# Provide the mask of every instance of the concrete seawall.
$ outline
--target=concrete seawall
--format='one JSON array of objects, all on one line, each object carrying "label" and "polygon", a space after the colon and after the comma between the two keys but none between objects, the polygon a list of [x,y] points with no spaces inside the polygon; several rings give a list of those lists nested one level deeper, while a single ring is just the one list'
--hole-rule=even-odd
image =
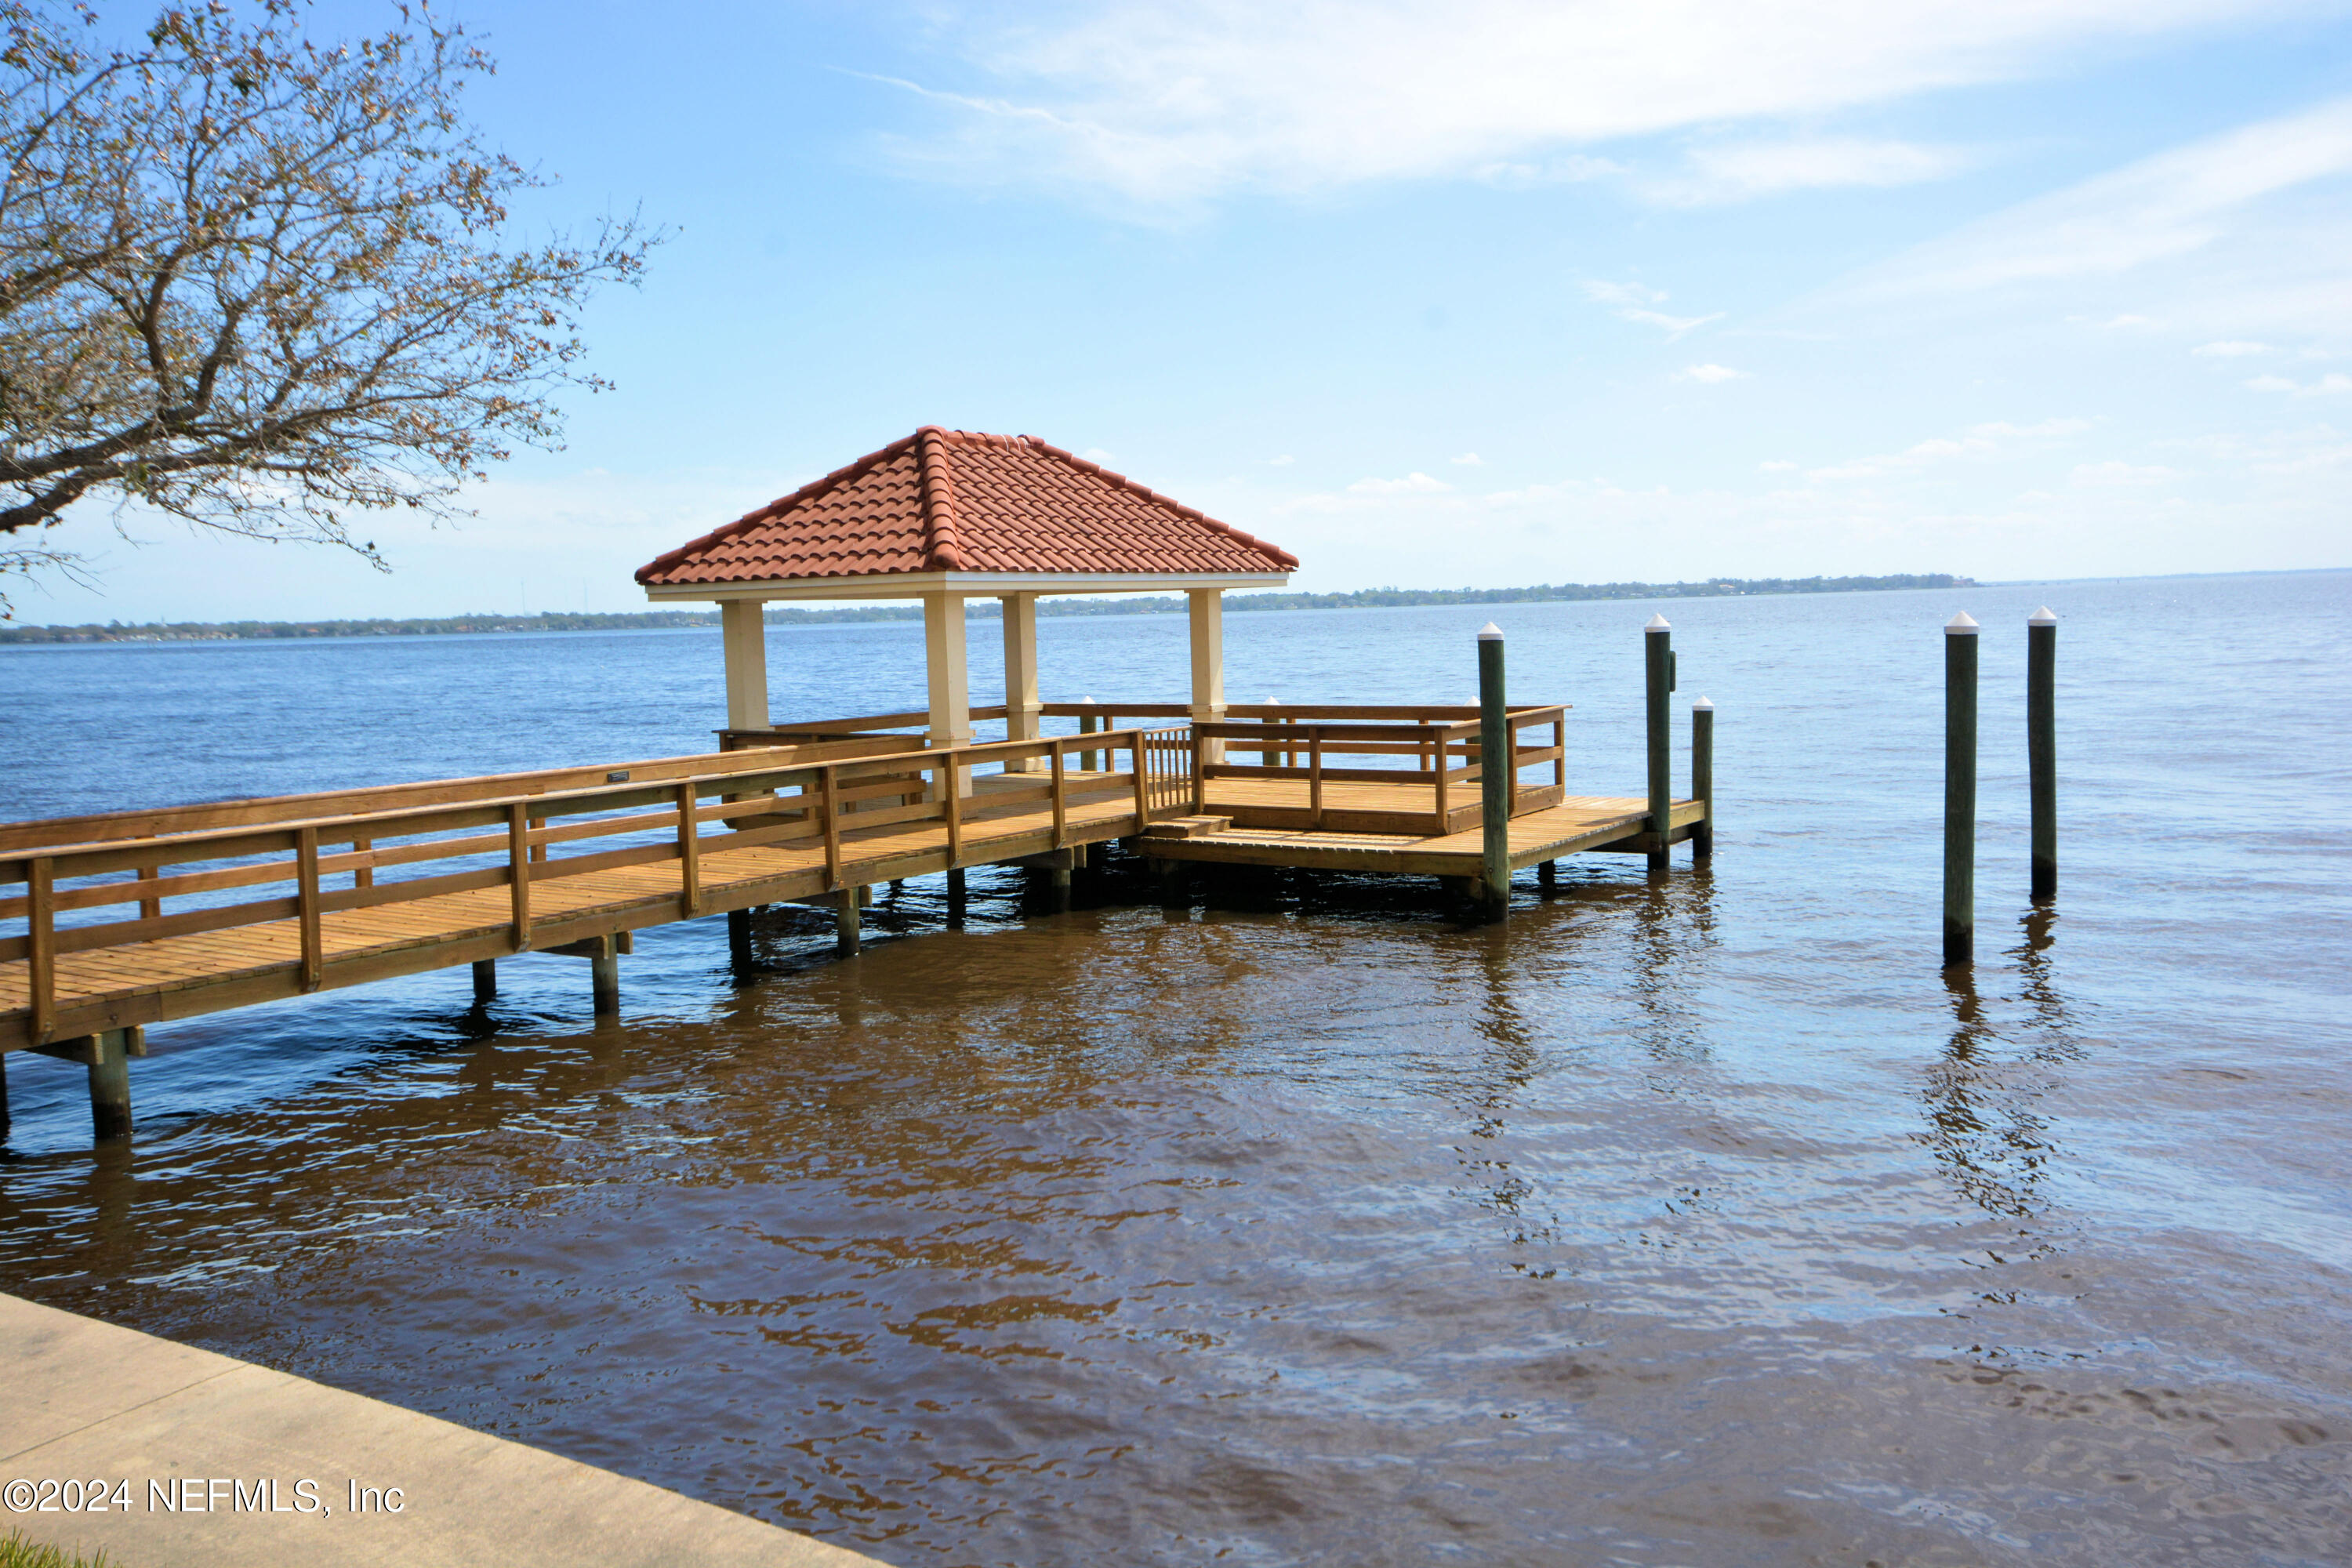
[{"label": "concrete seawall", "polygon": [[123,1568],[224,1568],[325,1563],[354,1568],[467,1568],[492,1562],[512,1568],[698,1564],[721,1568],[879,1568],[877,1561],[662,1489],[342,1390],[0,1294],[0,1536],[16,1527],[34,1541],[112,1555]]}]

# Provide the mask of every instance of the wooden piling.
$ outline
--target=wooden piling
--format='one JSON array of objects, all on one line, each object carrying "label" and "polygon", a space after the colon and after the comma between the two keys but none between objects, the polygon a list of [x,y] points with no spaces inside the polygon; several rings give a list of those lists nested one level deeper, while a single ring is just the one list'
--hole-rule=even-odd
[{"label": "wooden piling", "polygon": [[1491,622],[1477,633],[1480,703],[1480,766],[1483,841],[1481,904],[1486,920],[1500,922],[1507,919],[1511,869],[1508,832],[1516,771],[1514,739],[1507,715],[1504,634]]},{"label": "wooden piling", "polygon": [[0,1053],[0,1141],[5,1141],[10,1127],[10,1120],[5,1053]]},{"label": "wooden piling", "polygon": [[748,967],[753,959],[750,910],[740,909],[727,912],[727,922],[730,963],[738,967]]},{"label": "wooden piling", "polygon": [[947,871],[948,918],[950,924],[960,924],[965,920],[968,900],[966,872],[964,868],[955,868]]},{"label": "wooden piling", "polygon": [[498,990],[496,960],[480,960],[471,964],[474,1000],[477,1005],[486,1005],[496,998]]},{"label": "wooden piling", "polygon": [[1695,859],[1703,860],[1711,858],[1714,821],[1712,782],[1714,704],[1703,694],[1692,706],[1692,797],[1700,803],[1703,811],[1699,821],[1693,826],[1691,840]]},{"label": "wooden piling", "polygon": [[857,956],[862,948],[862,936],[860,916],[860,887],[846,884],[836,891],[836,946],[838,956],[845,958]]},{"label": "wooden piling", "polygon": [[614,939],[608,937],[597,942],[590,954],[593,1011],[597,1016],[615,1016],[620,1012],[618,944]]},{"label": "wooden piling", "polygon": [[1050,903],[1055,913],[1067,913],[1072,905],[1073,879],[1072,870],[1066,867],[1057,866],[1048,868]]},{"label": "wooden piling", "polygon": [[2027,709],[2031,811],[2031,898],[2038,902],[2056,896],[2057,873],[2054,731],[2054,668],[2057,618],[2046,605],[2037,610],[2028,621]]},{"label": "wooden piling", "polygon": [[1538,886],[1547,894],[1556,891],[1557,882],[1557,860],[1547,860],[1538,863]]},{"label": "wooden piling", "polygon": [[129,1139],[133,1133],[128,1068],[129,1031],[117,1029],[93,1035],[87,1040],[89,1085],[95,1140],[100,1143]]},{"label": "wooden piling", "polygon": [[1668,870],[1672,817],[1670,737],[1671,733],[1670,698],[1674,684],[1671,626],[1662,615],[1654,615],[1644,630],[1649,823],[1651,844],[1648,853],[1648,871],[1662,876]]},{"label": "wooden piling", "polygon": [[1978,740],[1977,710],[1979,626],[1963,611],[1946,625],[1947,722],[1944,862],[1943,962],[1946,968],[1973,963],[1973,869]]}]

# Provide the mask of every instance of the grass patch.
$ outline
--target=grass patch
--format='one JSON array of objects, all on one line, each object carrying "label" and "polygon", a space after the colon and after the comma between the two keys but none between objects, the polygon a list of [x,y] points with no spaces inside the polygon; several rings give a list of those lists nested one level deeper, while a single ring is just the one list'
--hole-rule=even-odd
[{"label": "grass patch", "polygon": [[61,1548],[26,1541],[20,1531],[12,1529],[5,1539],[0,1539],[0,1568],[121,1568],[102,1552],[91,1557],[68,1552]]}]

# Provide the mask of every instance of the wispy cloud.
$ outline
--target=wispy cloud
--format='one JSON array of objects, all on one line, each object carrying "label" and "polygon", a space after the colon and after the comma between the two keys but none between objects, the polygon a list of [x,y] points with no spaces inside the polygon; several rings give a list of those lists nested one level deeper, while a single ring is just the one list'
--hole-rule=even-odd
[{"label": "wispy cloud", "polygon": [[1945,178],[1968,169],[1980,155],[1963,148],[1849,138],[1812,138],[1718,144],[1692,149],[1686,168],[1675,174],[1636,180],[1636,189],[1648,199],[1667,205],[1692,206],[1745,201],[1801,190],[1842,187],[1887,187]]},{"label": "wispy cloud", "polygon": [[1749,378],[1752,373],[1736,369],[1720,364],[1709,363],[1691,366],[1677,374],[1677,379],[1685,380],[1712,384]]},{"label": "wispy cloud", "polygon": [[2044,449],[2090,429],[2089,421],[2071,417],[2048,419],[2026,426],[2009,422],[1988,422],[1972,426],[1958,435],[1924,439],[1898,452],[1863,457],[1810,469],[1806,477],[1814,482],[1828,482],[1879,479],[1911,472],[1957,459],[1981,459],[2015,452],[2022,446]]},{"label": "wispy cloud", "polygon": [[2300,383],[2285,376],[2267,374],[2250,379],[2244,384],[2248,388],[2258,392],[2282,393],[2303,397],[2337,395],[2352,391],[2352,376],[2340,373],[2330,373],[2311,383]]},{"label": "wispy cloud", "polygon": [[1483,459],[1476,452],[1468,452],[1449,459],[1454,465],[1459,466],[1476,467],[1483,466]]},{"label": "wispy cloud", "polygon": [[2257,342],[2236,340],[2225,340],[2205,343],[2195,348],[2190,352],[2197,356],[2230,358],[2276,353],[2270,345]]},{"label": "wispy cloud", "polygon": [[1669,342],[1700,327],[1725,318],[1724,311],[1686,318],[1672,315],[1650,308],[1670,298],[1664,291],[1636,283],[1588,279],[1580,285],[1588,300],[1610,306],[1620,319],[1661,329],[1668,333]]},{"label": "wispy cloud", "polygon": [[1417,470],[1399,479],[1365,478],[1346,487],[1351,494],[1380,496],[1412,494],[1430,494],[1449,491],[1454,488],[1446,482]]},{"label": "wispy cloud", "polygon": [[[1638,0],[1302,0],[1284,7],[1225,0],[1080,0],[1080,4],[961,30],[981,84],[961,90],[908,83],[952,112],[940,132],[896,144],[911,164],[960,177],[1101,191],[1135,205],[1197,202],[1240,190],[1305,193],[1372,180],[1448,176],[1527,181],[1592,176],[1591,150],[1617,140],[1693,128],[1810,119],[1931,89],[2026,78],[2092,43],[2126,41],[2287,7],[2293,0],[1987,0],[1889,5],[1866,0],[1695,0],[1666,6]],[[1961,152],[1897,142],[1789,138],[1715,144],[1693,155],[1688,189],[1718,200],[1832,184],[1885,184],[1939,176],[1966,163]]]}]

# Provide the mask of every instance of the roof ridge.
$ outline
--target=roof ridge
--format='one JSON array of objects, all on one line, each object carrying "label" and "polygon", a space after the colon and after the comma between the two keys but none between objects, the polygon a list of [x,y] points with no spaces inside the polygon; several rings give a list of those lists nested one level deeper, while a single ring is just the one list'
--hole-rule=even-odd
[{"label": "roof ridge", "polygon": [[917,433],[919,500],[922,527],[922,554],[926,569],[952,571],[964,569],[955,504],[955,489],[948,454],[954,433],[937,426],[924,426]]},{"label": "roof ridge", "polygon": [[897,456],[919,441],[921,432],[898,439],[736,520],[655,558],[634,573],[635,580],[643,582],[697,552],[720,542],[735,533],[779,515],[805,501],[814,500]]},{"label": "roof ridge", "polygon": [[1282,563],[1286,568],[1297,568],[1299,559],[1287,552],[1207,515],[1200,510],[1180,502],[1123,475],[1108,469],[1031,435],[1016,437],[1034,448],[1055,457],[1182,516],[1200,521],[1211,530]]}]

